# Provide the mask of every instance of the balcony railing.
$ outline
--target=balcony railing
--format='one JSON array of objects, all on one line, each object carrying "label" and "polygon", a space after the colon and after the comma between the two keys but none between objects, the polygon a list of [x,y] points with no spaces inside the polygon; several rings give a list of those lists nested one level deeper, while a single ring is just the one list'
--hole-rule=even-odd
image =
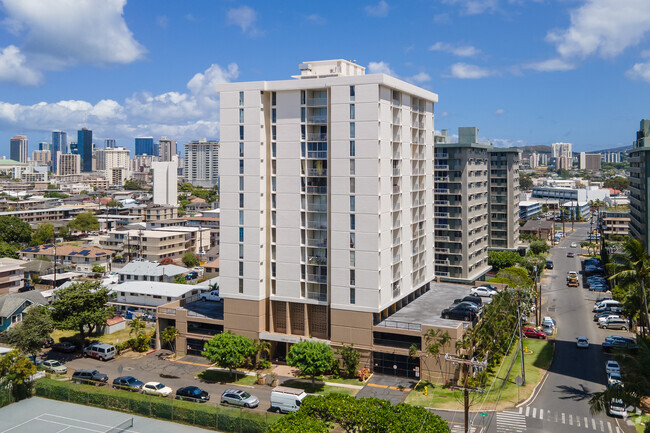
[{"label": "balcony railing", "polygon": [[308,141],[314,141],[318,142],[327,141],[327,134],[317,133],[308,133],[307,135]]},{"label": "balcony railing", "polygon": [[307,119],[307,123],[310,124],[326,124],[327,122],[327,116],[316,116],[312,117],[308,117]]},{"label": "balcony railing", "polygon": [[436,217],[449,217],[449,213],[447,212],[435,212],[434,215]]},{"label": "balcony railing", "polygon": [[327,263],[327,259],[326,257],[318,256],[310,256],[308,259],[308,264],[313,265],[326,265]]},{"label": "balcony railing", "polygon": [[311,186],[307,185],[306,189],[306,193],[309,194],[326,194],[327,192],[327,186]]},{"label": "balcony railing", "polygon": [[401,170],[398,168],[393,168],[393,176],[400,176]]},{"label": "balcony railing", "polygon": [[326,239],[322,239],[308,238],[307,241],[307,245],[311,247],[314,247],[323,248],[327,247],[327,241]]},{"label": "balcony railing", "polygon": [[307,158],[312,159],[327,159],[327,151],[308,151],[307,154]]},{"label": "balcony railing", "polygon": [[434,169],[437,170],[448,170],[449,168],[450,167],[446,164],[436,164],[438,165],[434,165]]},{"label": "balcony railing", "polygon": [[307,211],[310,212],[327,212],[327,205],[314,204],[310,204],[308,207]]},{"label": "balcony railing", "polygon": [[447,200],[434,200],[434,205],[439,205],[444,206],[449,205],[449,201]]},{"label": "balcony railing", "polygon": [[434,193],[445,194],[449,194],[449,189],[447,188],[435,188],[434,191]]},{"label": "balcony railing", "polygon": [[327,176],[327,169],[309,169],[308,172],[308,176],[313,177],[323,177]]},{"label": "balcony railing", "polygon": [[326,106],[327,104],[327,98],[325,97],[321,97],[317,98],[307,98],[307,105],[310,106]]},{"label": "balcony railing", "polygon": [[435,224],[434,227],[436,229],[449,229],[449,225],[447,224]]},{"label": "balcony railing", "polygon": [[327,302],[327,293],[325,293],[318,291],[312,291],[308,290],[306,294],[307,294],[307,299],[319,301],[323,302]]},{"label": "balcony railing", "polygon": [[326,284],[327,282],[327,276],[316,274],[308,273],[306,279],[308,282],[312,282]]}]

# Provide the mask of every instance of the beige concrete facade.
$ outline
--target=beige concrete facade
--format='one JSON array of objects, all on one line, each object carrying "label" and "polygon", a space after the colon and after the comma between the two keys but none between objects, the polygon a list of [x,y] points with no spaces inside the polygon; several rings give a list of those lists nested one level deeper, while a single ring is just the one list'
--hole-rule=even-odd
[{"label": "beige concrete facade", "polygon": [[522,151],[517,148],[494,148],[489,150],[489,188],[488,192],[489,204],[489,247],[496,249],[517,249],[519,242],[519,203],[520,199],[519,178],[519,165]]}]

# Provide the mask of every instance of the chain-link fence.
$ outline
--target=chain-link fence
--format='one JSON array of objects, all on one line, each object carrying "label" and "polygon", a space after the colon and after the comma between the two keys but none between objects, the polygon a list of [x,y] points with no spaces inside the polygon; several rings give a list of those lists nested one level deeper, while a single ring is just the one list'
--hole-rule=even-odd
[{"label": "chain-link fence", "polygon": [[0,408],[1,408],[15,402],[15,398],[12,394],[11,388],[6,386],[6,384],[2,384],[2,386],[0,386]]},{"label": "chain-link fence", "polygon": [[141,394],[132,392],[88,385],[83,385],[49,379],[41,379],[35,383],[35,396],[108,409],[155,418],[188,424],[230,433],[261,433],[265,431],[267,425],[275,421],[279,415],[268,413],[255,413],[235,408],[228,408],[210,404],[190,402]]}]

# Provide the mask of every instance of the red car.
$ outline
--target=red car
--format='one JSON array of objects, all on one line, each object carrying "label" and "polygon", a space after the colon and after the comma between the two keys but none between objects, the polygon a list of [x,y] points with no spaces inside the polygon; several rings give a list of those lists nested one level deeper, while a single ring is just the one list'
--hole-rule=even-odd
[{"label": "red car", "polygon": [[536,330],[532,328],[523,328],[522,331],[523,335],[528,338],[533,338],[546,339],[546,335],[542,332]]}]

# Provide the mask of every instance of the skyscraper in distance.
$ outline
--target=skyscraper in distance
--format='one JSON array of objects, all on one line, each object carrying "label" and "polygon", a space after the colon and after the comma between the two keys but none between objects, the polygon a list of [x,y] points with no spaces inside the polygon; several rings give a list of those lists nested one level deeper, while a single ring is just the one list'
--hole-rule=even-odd
[{"label": "skyscraper in distance", "polygon": [[27,154],[28,150],[28,141],[26,136],[20,135],[21,136],[16,136],[10,139],[10,159],[14,160],[19,162],[26,163],[28,158]]},{"label": "skyscraper in distance", "polygon": [[52,131],[52,145],[51,149],[52,167],[52,172],[57,172],[58,154],[63,153],[68,153],[67,133],[62,131]]},{"label": "skyscraper in distance", "polygon": [[160,161],[171,161],[173,156],[177,155],[176,141],[172,139],[168,139],[167,137],[161,137],[158,142],[157,149],[155,155],[159,157]]},{"label": "skyscraper in distance", "polygon": [[104,148],[116,148],[116,140],[111,138],[108,138],[104,140]]},{"label": "skyscraper in distance", "polygon": [[81,157],[81,172],[92,172],[92,153],[93,149],[92,142],[92,131],[85,127],[78,131],[78,139],[77,144],[78,152]]},{"label": "skyscraper in distance", "polygon": [[154,142],[153,137],[135,137],[135,155],[137,156],[145,154],[150,155],[154,155]]}]

